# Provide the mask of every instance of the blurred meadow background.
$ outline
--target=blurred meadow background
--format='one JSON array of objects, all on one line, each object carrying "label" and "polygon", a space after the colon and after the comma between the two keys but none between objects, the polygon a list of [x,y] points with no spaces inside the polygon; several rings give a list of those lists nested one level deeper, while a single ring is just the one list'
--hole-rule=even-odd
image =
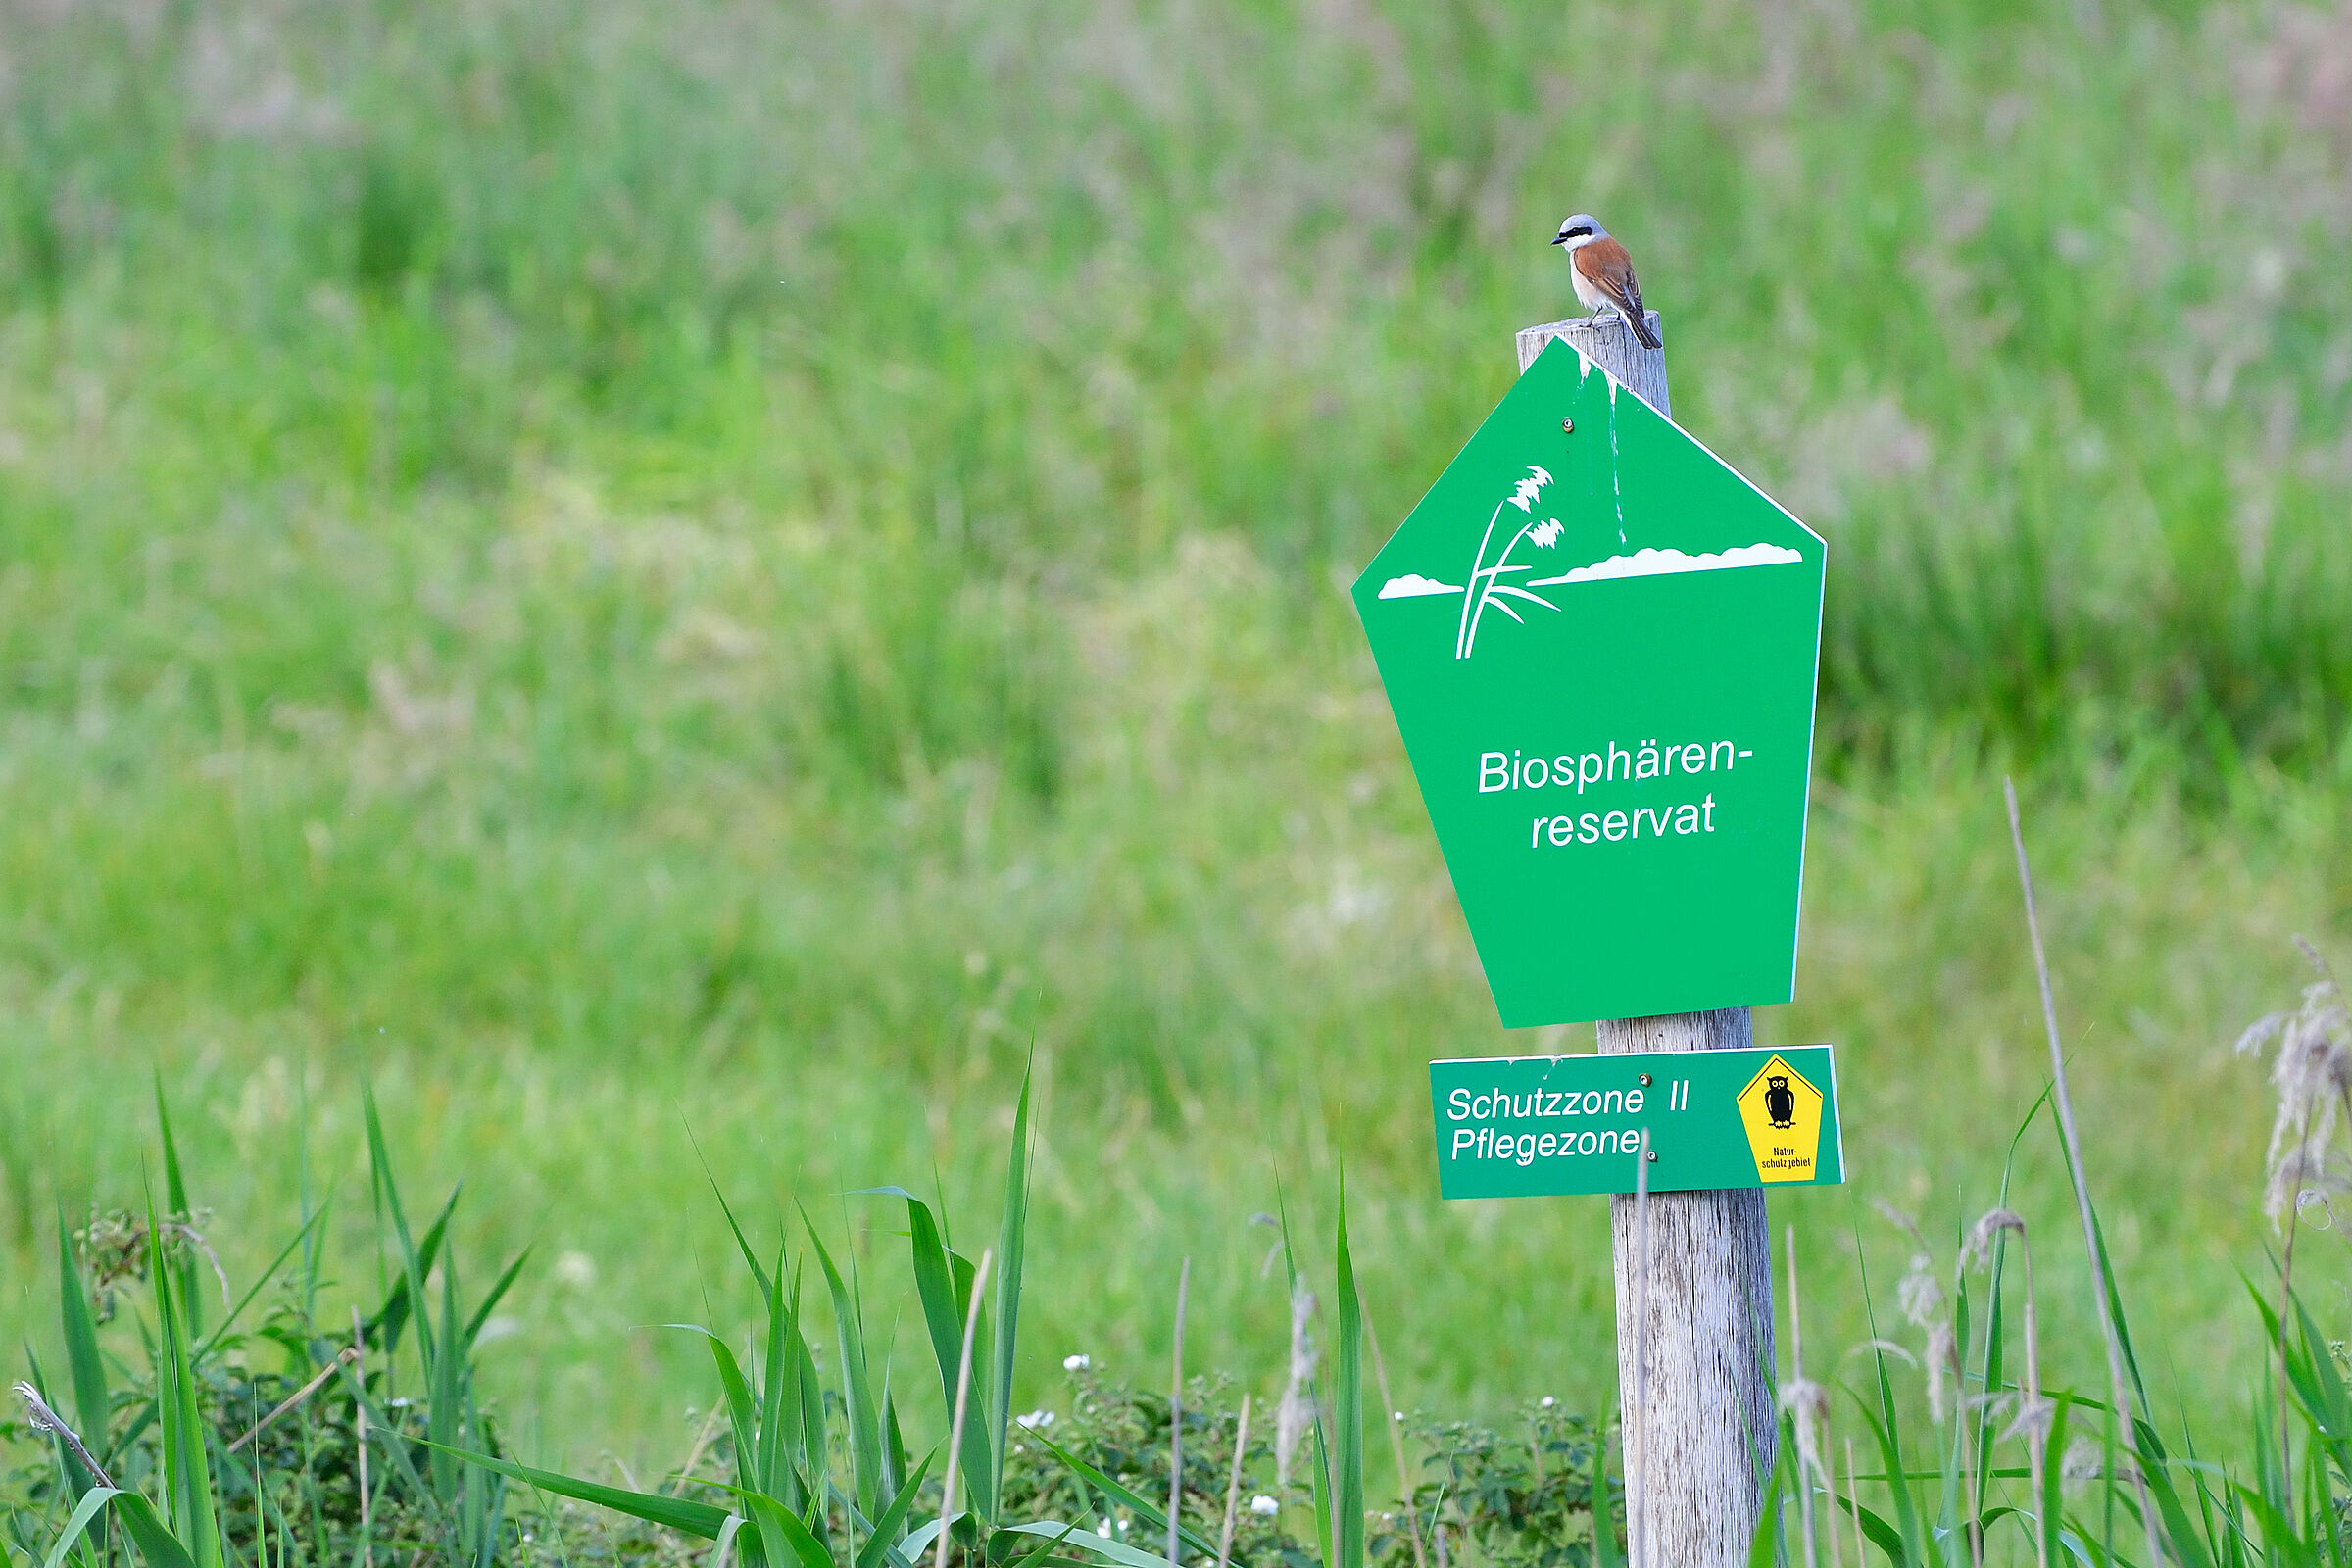
[{"label": "blurred meadow background", "polygon": [[[1510,381],[1513,329],[1574,310],[1552,228],[1587,208],[1628,240],[1664,319],[1681,420],[1831,540],[1799,1001],[1758,1016],[1759,1040],[1839,1044],[1851,1187],[1773,1200],[1820,1279],[1893,1278],[1911,1249],[1870,1200],[1916,1212],[1939,1238],[1985,1206],[2047,1063],[1999,801],[2004,771],[2024,792],[2092,1177],[2156,1386],[2202,1412],[2242,1410],[2260,1366],[2237,1270],[2261,1274],[2268,1086],[2228,1043],[2304,980],[2291,933],[2352,958],[2352,5],[1822,0],[1630,4],[679,0],[0,0],[0,1341],[52,1343],[55,1213],[141,1201],[160,1068],[209,1232],[241,1281],[287,1238],[305,1178],[366,1231],[359,1086],[371,1081],[411,1187],[465,1182],[464,1255],[539,1249],[481,1350],[483,1387],[532,1459],[671,1458],[691,1438],[705,1352],[638,1325],[752,1313],[703,1164],[767,1234],[795,1196],[861,1260],[876,1336],[917,1336],[893,1210],[836,1193],[899,1181],[982,1229],[1032,1041],[1043,1110],[1023,1372],[1050,1402],[1063,1352],[1159,1377],[1179,1258],[1195,1258],[1189,1359],[1277,1389],[1288,1314],[1260,1211],[1328,1212],[1344,1157],[1360,1269],[1400,1403],[1476,1412],[1550,1393],[1596,1411],[1614,1384],[1604,1204],[1439,1204],[1426,1121],[1428,1057],[1590,1049],[1591,1030],[1500,1031],[1343,587]],[[2051,1140],[2022,1150],[2013,1206],[2062,1228],[2071,1202]],[[1807,1305],[1818,1345],[1861,1339],[1860,1294],[1825,1286]],[[2079,1248],[2056,1247],[2044,1309],[2087,1325]],[[370,1295],[377,1262],[352,1246],[328,1273]]]}]

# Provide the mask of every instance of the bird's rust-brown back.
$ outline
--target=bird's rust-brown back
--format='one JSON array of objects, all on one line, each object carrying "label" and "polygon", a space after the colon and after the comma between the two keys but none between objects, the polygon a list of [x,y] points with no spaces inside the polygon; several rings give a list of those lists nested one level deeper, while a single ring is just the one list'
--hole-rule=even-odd
[{"label": "bird's rust-brown back", "polygon": [[1612,237],[1600,237],[1572,252],[1571,261],[1580,273],[1609,296],[1637,315],[1642,311],[1641,295],[1630,256],[1623,245]]}]

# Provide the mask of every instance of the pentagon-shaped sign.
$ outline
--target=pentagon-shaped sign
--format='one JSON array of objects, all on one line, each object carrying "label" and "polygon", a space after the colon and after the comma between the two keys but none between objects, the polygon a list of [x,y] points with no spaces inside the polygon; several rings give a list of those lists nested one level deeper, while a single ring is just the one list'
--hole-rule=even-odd
[{"label": "pentagon-shaped sign", "polygon": [[1821,537],[1559,338],[1520,378],[1355,583],[1353,596],[1503,1024],[1514,1027],[1787,1002],[1792,994],[1826,553]]}]

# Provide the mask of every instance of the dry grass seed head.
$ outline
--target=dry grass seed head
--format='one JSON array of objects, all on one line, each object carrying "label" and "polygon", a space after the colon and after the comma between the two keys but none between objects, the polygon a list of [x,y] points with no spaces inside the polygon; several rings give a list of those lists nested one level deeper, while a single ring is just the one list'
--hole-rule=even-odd
[{"label": "dry grass seed head", "polygon": [[1915,1326],[1925,1329],[1933,1326],[1944,1303],[1945,1296],[1927,1252],[1913,1254],[1907,1271],[1898,1283],[1897,1299],[1906,1319]]},{"label": "dry grass seed head", "polygon": [[2001,1436],[2001,1442],[2022,1438],[2030,1443],[2037,1445],[2045,1441],[2054,1421],[2057,1407],[2054,1399],[2038,1396],[2021,1397],[2017,1415]]},{"label": "dry grass seed head", "polygon": [[1984,1213],[1973,1228],[1962,1250],[1962,1263],[1989,1266],[1995,1242],[2001,1234],[2013,1232],[2023,1238],[2028,1228],[2020,1215],[2006,1207],[1997,1207]]},{"label": "dry grass seed head", "polygon": [[[2060,1464],[2060,1477],[2065,1489],[2071,1493],[2107,1477],[2102,1441],[2087,1434],[2079,1434],[2069,1442]],[[2131,1485],[2140,1478],[2129,1462],[2127,1450],[2119,1450],[2119,1455],[2128,1461],[2118,1465],[2114,1479]]]},{"label": "dry grass seed head", "polygon": [[1780,1390],[1781,1408],[1792,1417],[1801,1466],[1810,1473],[1824,1477],[1828,1475],[1822,1444],[1827,1432],[1832,1400],[1826,1388],[1815,1380],[1799,1377],[1783,1384]]},{"label": "dry grass seed head", "polygon": [[2328,1152],[2340,1107],[2352,1092],[2352,1017],[2340,988],[2314,948],[2297,939],[2320,976],[2304,988],[2298,1007],[2267,1014],[2245,1030],[2234,1045],[2239,1054],[2256,1055],[2276,1042],[2271,1077],[2278,1096],[2278,1107],[2266,1162],[2263,1210],[2278,1228],[2291,1207],[2300,1210],[2309,1194],[2344,1190],[2341,1173],[2332,1171]]}]

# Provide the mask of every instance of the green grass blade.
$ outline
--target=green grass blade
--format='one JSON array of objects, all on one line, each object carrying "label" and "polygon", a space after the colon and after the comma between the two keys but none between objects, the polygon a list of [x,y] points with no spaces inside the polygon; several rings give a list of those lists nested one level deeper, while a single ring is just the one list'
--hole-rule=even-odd
[{"label": "green grass blade", "polygon": [[2036,1525],[2041,1534],[2046,1560],[2054,1563],[2060,1560],[2063,1500],[2063,1461],[2071,1407],[2075,1401],[2068,1395],[2057,1395],[2046,1450],[2050,1458],[2044,1463],[2041,1495],[2035,1500],[2038,1514]]},{"label": "green grass blade", "polygon": [[[365,1323],[366,1331],[388,1358],[394,1353],[416,1307],[409,1289],[406,1247],[402,1248],[402,1268],[388,1289],[377,1312]],[[420,1277],[428,1277],[443,1245],[462,1188],[454,1190],[416,1248],[416,1271]],[[388,1178],[371,1171],[371,1179],[376,1189],[380,1239],[380,1222],[387,1207],[397,1210],[397,1195],[388,1206],[382,1195]]]},{"label": "green grass blade", "polygon": [[532,1249],[527,1246],[502,1273],[468,1319],[459,1343],[460,1355],[469,1355],[484,1327],[500,1301],[515,1282],[530,1256]]},{"label": "green grass blade", "polygon": [[[1008,1561],[1007,1568],[1042,1568],[1043,1564],[1055,1560],[1054,1555],[1078,1529],[1078,1524],[1072,1523],[1060,1526],[1057,1535],[1043,1539],[1037,1546]],[[1008,1535],[1025,1533],[1018,1530],[1002,1532]]]},{"label": "green grass blade", "polygon": [[167,1500],[174,1534],[195,1560],[195,1568],[224,1568],[215,1503],[216,1482],[211,1467],[175,1271],[168,1265],[162,1232],[150,1202],[149,1231],[150,1275],[157,1308],[156,1367],[161,1423],[160,1446]]},{"label": "green grass blade", "polygon": [[1750,1568],[1773,1568],[1783,1555],[1783,1524],[1784,1497],[1792,1481],[1802,1485],[1801,1479],[1792,1476],[1792,1462],[1796,1441],[1793,1421],[1785,1421],[1775,1468],[1767,1482],[1761,1509],[1751,1540],[1747,1562]]},{"label": "green grass blade", "polygon": [[800,1506],[805,1495],[797,1475],[800,1467],[798,1361],[787,1339],[798,1337],[798,1327],[789,1313],[783,1292],[785,1256],[780,1249],[776,1268],[762,1283],[767,1329],[759,1418],[758,1472],[760,1488],[792,1507]]},{"label": "green grass blade", "polygon": [[2322,1559],[2288,1519],[2269,1499],[2252,1488],[2241,1485],[2235,1489],[2261,1531],[2266,1563],[2287,1568],[2317,1568]]},{"label": "green grass blade", "polygon": [[884,1568],[887,1553],[900,1536],[906,1520],[938,1450],[926,1456],[907,1479],[879,1517],[873,1520],[867,1539],[856,1555],[853,1568]]},{"label": "green grass blade", "polygon": [[61,1202],[58,1209],[59,1289],[62,1329],[84,1445],[102,1459],[107,1450],[112,1401],[103,1359],[97,1343],[95,1321],[73,1250]]},{"label": "green grass blade", "polygon": [[2183,1568],[2216,1568],[2201,1532],[2196,1529],[2180,1499],[2166,1464],[2147,1461],[2146,1455],[2162,1452],[2152,1429],[2140,1432],[2141,1472],[2165,1533],[2166,1544]]},{"label": "green grass blade", "polygon": [[709,1348],[718,1374],[729,1414],[734,1443],[739,1487],[748,1493],[765,1491],[760,1471],[760,1447],[756,1399],[735,1356],[719,1336],[697,1324],[673,1323],[663,1327],[703,1336]]},{"label": "green grass blade", "polygon": [[[719,1205],[744,1260],[758,1282],[762,1296],[770,1294],[772,1287],[771,1278],[760,1262],[705,1158],[703,1164],[706,1177]],[[698,1141],[695,1145],[698,1159],[702,1157]]]},{"label": "green grass blade", "polygon": [[85,1492],[70,1516],[60,1536],[44,1558],[42,1568],[59,1568],[68,1553],[80,1539],[90,1523],[112,1498],[122,1494],[118,1489],[93,1487]]},{"label": "green grass blade", "polygon": [[824,1274],[834,1310],[843,1386],[840,1392],[847,1410],[855,1491],[859,1506],[870,1515],[880,1510],[881,1449],[878,1409],[874,1399],[861,1326],[856,1300],[804,1210],[803,1219]]},{"label": "green grass blade", "polygon": [[[170,1119],[159,1066],[154,1073],[154,1095],[165,1164],[168,1213],[185,1220],[193,1214],[182,1166]],[[184,1334],[192,1341],[202,1334],[201,1264],[192,1247],[175,1267],[179,1278]]]},{"label": "green grass blade", "polygon": [[796,1327],[806,1321],[801,1311],[801,1280],[797,1271],[789,1298],[796,1329],[792,1339],[792,1351],[797,1367],[795,1386],[798,1392],[801,1452],[812,1493],[821,1497],[829,1471],[828,1415],[824,1392],[806,1334]]},{"label": "green grass blade", "polygon": [[[1312,1441],[1309,1474],[1310,1495],[1322,1563],[1334,1564],[1334,1551],[1330,1465],[1322,1415],[1322,1402],[1311,1380],[1308,1391],[1311,1413],[1310,1429]],[[1287,1192],[1277,1169],[1277,1213],[1291,1301],[1298,1301],[1300,1284],[1287,1206]]]},{"label": "green grass blade", "polygon": [[[1985,1339],[1980,1373],[1980,1390],[1988,1396],[1977,1408],[1973,1420],[1976,1448],[1981,1460],[1973,1508],[1981,1527],[1989,1498],[1990,1477],[1982,1457],[1993,1448],[1997,1427],[1994,1401],[1988,1396],[2001,1387],[2004,1375],[2005,1330],[2001,1288],[2004,1276],[2008,1232],[1995,1233],[1987,1275]],[[1997,1207],[2007,1208],[2019,1151],[2035,1118],[2049,1105],[2055,1083],[2047,1081],[2011,1137],[2004,1158]]]},{"label": "green grass blade", "polygon": [[1613,1510],[1607,1473],[1607,1434],[1614,1409],[1605,1409],[1594,1433],[1592,1482],[1588,1494],[1588,1505],[1592,1528],[1592,1568],[1616,1568],[1617,1552]]},{"label": "green grass blade", "polygon": [[[442,1300],[439,1324],[430,1326],[429,1341],[438,1350],[426,1366],[430,1396],[426,1412],[427,1434],[436,1444],[427,1465],[436,1502],[445,1510],[457,1511],[461,1504],[462,1476],[456,1461],[438,1446],[455,1446],[460,1440],[461,1416],[466,1400],[465,1352],[458,1347],[457,1263],[454,1246],[445,1247],[439,1272]],[[420,1313],[417,1324],[420,1346],[428,1342],[426,1317]]]},{"label": "green grass blade", "polygon": [[138,1494],[125,1492],[113,1500],[114,1509],[149,1568],[200,1568],[198,1560],[167,1526],[148,1499]]},{"label": "green grass blade", "polygon": [[835,1568],[829,1551],[802,1520],[765,1494],[753,1493],[743,1495],[752,1526],[760,1533],[763,1554],[771,1568],[786,1568],[797,1561],[799,1568]]},{"label": "green grass blade", "polygon": [[371,1440],[378,1451],[391,1461],[394,1475],[419,1504],[430,1505],[434,1495],[412,1463],[406,1442],[382,1441],[383,1437],[398,1430],[375,1399],[368,1394],[355,1370],[346,1364],[341,1370],[340,1381],[355,1402],[368,1412]]},{"label": "green grass blade", "polygon": [[1346,1223],[1345,1172],[1341,1173],[1337,1232],[1338,1343],[1335,1348],[1335,1426],[1334,1482],[1336,1520],[1337,1568],[1364,1568],[1364,1511],[1362,1363],[1362,1314]]},{"label": "green grass blade", "polygon": [[204,1364],[219,1348],[244,1310],[255,1299],[298,1250],[304,1248],[313,1236],[326,1210],[323,1205],[309,1218],[297,1234],[227,1311],[221,1320],[195,1349],[193,1359],[199,1365]]},{"label": "green grass blade", "polygon": [[1876,1348],[1881,1343],[1875,1315],[1875,1302],[1869,1286],[1866,1263],[1857,1236],[1856,1250],[1866,1315],[1873,1348],[1873,1362],[1879,1399],[1879,1413],[1870,1416],[1867,1403],[1864,1408],[1879,1444],[1904,1549],[1904,1561],[1923,1564],[1931,1560],[1909,1482],[1904,1477],[1899,1421],[1884,1352]]},{"label": "green grass blade", "polygon": [[[956,1404],[956,1385],[961,1357],[961,1335],[968,1299],[969,1268],[959,1276],[933,1212],[925,1202],[901,1189],[878,1190],[905,1199],[907,1207],[911,1260],[918,1299],[939,1373],[945,1408],[952,1412]],[[980,1401],[968,1401],[959,1463],[968,1455],[975,1473],[994,1473],[994,1449],[990,1445],[986,1412],[978,1407]]]},{"label": "green grass blade", "polygon": [[[1094,1465],[1058,1446],[1041,1432],[1030,1432],[1027,1437],[1036,1441],[1089,1487],[1134,1513],[1140,1526],[1151,1532],[1164,1537],[1167,1521],[1163,1504],[1153,1503]],[[1180,1539],[1190,1549],[1215,1557],[1216,1547],[1190,1529],[1180,1525]],[[1153,1559],[1164,1564],[1165,1558]]]},{"label": "green grass blade", "polygon": [[1026,1068],[1017,1104],[1007,1162],[1003,1218],[996,1256],[997,1273],[992,1376],[988,1392],[988,1424],[992,1437],[987,1496],[974,1499],[983,1516],[992,1516],[1002,1490],[1012,1409],[1019,1308],[1024,1263],[1030,1165],[1029,1124],[1034,1064]]},{"label": "green grass blade", "polygon": [[716,1540],[730,1511],[692,1499],[637,1492],[526,1466],[508,1459],[468,1450],[453,1450],[456,1458],[509,1479],[707,1540]]},{"label": "green grass blade", "polygon": [[[1122,1568],[1167,1568],[1167,1559],[1085,1531],[1075,1531],[1061,1521],[1048,1519],[1007,1527],[999,1535],[1020,1535],[1049,1537],[1074,1550],[1090,1553]],[[1070,1530],[1066,1537],[1060,1534]]]},{"label": "green grass blade", "polygon": [[1831,1499],[1857,1521],[1870,1544],[1879,1547],[1890,1563],[1899,1565],[1905,1562],[1904,1546],[1899,1530],[1882,1515],[1860,1503],[1858,1497],[1839,1497],[1833,1492]]},{"label": "green grass blade", "polygon": [[[408,1224],[371,1087],[363,1088],[364,1120],[370,1160],[370,1174],[379,1200],[392,1217],[402,1264],[402,1284],[416,1323],[420,1356],[429,1377],[436,1353],[424,1303],[423,1279],[431,1264],[420,1256]],[[455,1190],[443,1209],[443,1224],[458,1200]],[[389,1335],[383,1348],[388,1356],[394,1346]]]},{"label": "green grass blade", "polygon": [[881,1418],[883,1445],[884,1492],[895,1494],[904,1485],[907,1474],[907,1454],[899,1415],[891,1386],[889,1369],[886,1362],[881,1408]]}]

